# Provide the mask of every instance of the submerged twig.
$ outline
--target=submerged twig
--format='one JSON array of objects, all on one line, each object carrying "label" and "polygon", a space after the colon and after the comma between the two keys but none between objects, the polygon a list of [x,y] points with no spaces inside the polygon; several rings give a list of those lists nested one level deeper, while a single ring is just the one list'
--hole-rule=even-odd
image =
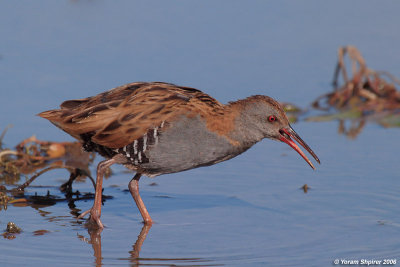
[{"label": "submerged twig", "polygon": [[24,191],[24,189],[28,186],[38,177],[44,173],[50,170],[57,169],[66,169],[70,170],[72,168],[65,166],[51,166],[44,169],[43,169],[34,175],[24,183],[16,188],[15,191],[20,192]]}]

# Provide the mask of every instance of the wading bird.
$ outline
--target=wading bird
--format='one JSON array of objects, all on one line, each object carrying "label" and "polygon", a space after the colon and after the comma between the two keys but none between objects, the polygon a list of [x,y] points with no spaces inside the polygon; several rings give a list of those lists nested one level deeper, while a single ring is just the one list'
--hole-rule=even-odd
[{"label": "wading bird", "polygon": [[153,177],[164,174],[183,171],[199,167],[212,165],[232,158],[242,153],[261,140],[267,138],[284,142],[296,150],[314,170],[313,164],[296,144],[293,139],[306,149],[318,163],[320,162],[317,156],[292,128],[280,104],[268,96],[256,95],[224,105],[213,98],[197,89],[160,82],[135,82],[118,87],[95,96],[77,100],[69,100],[62,103],[59,109],[46,111],[38,114],[80,141],[86,151],[96,151],[107,159],[98,164],[94,205],[91,209],[82,213],[78,218],[82,218],[90,212],[90,221],[103,228],[100,218],[101,213],[103,172],[114,163],[122,164],[137,173],[129,183],[129,189],[143,218],[145,224],[152,224],[152,220],[140,196],[138,182],[142,175]]}]

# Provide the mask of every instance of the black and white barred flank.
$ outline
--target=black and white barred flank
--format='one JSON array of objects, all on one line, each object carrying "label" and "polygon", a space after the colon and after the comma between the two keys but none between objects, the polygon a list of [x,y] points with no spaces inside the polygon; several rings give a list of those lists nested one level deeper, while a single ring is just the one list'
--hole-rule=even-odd
[{"label": "black and white barred flank", "polygon": [[160,133],[160,131],[164,126],[165,122],[163,121],[160,126],[150,129],[141,137],[135,140],[131,143],[121,148],[114,149],[103,146],[95,143],[90,140],[91,136],[85,135],[81,135],[81,138],[84,140],[83,147],[85,151],[90,152],[95,151],[101,154],[102,156],[110,158],[118,154],[122,154],[128,159],[131,164],[135,165],[139,165],[143,163],[148,163],[149,159],[147,158],[145,153],[149,146],[157,145]]}]

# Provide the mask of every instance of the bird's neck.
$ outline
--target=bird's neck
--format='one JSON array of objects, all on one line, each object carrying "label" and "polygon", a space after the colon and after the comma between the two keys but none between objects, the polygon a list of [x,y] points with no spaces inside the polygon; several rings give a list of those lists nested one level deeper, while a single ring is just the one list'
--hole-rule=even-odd
[{"label": "bird's neck", "polygon": [[240,100],[234,102],[230,102],[225,108],[224,116],[230,118],[231,122],[233,126],[231,131],[229,133],[229,137],[237,142],[242,146],[248,148],[260,141],[264,138],[264,135],[254,122],[254,117],[251,116],[252,112],[251,111],[254,107],[248,99]]}]

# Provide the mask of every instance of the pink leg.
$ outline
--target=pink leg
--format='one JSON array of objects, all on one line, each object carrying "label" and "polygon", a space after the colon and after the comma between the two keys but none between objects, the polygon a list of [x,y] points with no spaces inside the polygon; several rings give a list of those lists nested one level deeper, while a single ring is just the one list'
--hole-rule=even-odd
[{"label": "pink leg", "polygon": [[129,185],[129,189],[134,200],[143,218],[144,222],[144,224],[151,225],[152,225],[153,222],[141,198],[139,192],[139,187],[138,183],[141,176],[142,175],[138,172],[130,182]]},{"label": "pink leg", "polygon": [[96,224],[99,228],[104,228],[104,227],[100,219],[101,214],[102,196],[102,187],[103,177],[104,173],[108,167],[117,162],[114,158],[110,158],[112,159],[105,160],[99,163],[97,167],[97,176],[96,181],[95,198],[94,203],[91,209],[82,213],[82,214],[78,216],[78,220],[79,219],[83,218],[86,214],[90,213],[90,216],[89,221]]}]

